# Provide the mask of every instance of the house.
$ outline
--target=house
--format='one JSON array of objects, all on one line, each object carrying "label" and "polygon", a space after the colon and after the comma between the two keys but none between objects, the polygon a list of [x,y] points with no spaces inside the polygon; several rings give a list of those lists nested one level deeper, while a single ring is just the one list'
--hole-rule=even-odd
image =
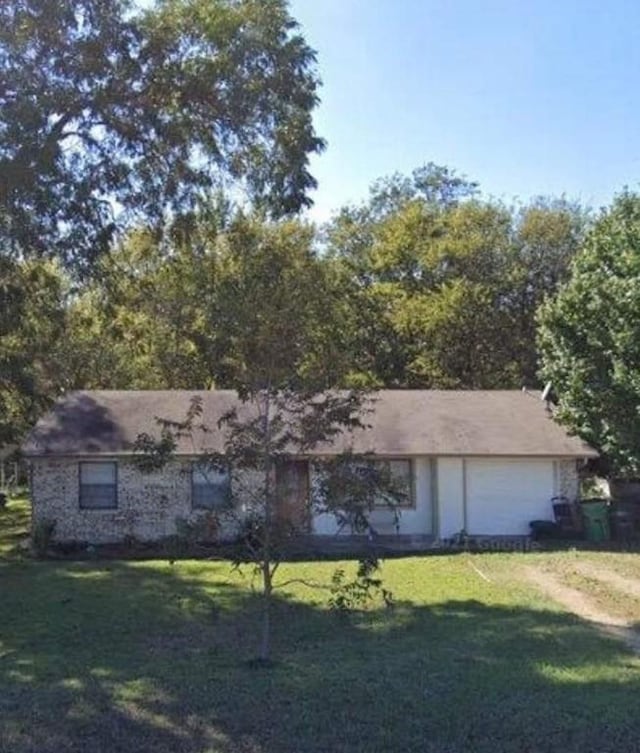
[{"label": "house", "polygon": [[[406,480],[411,493],[397,523],[388,509],[374,509],[370,522],[379,533],[444,539],[464,530],[471,535],[528,535],[530,520],[552,518],[551,498],[561,494],[574,499],[578,492],[578,470],[584,462],[598,453],[579,439],[568,435],[554,420],[549,406],[536,395],[521,391],[434,391],[384,390],[376,393],[372,414],[367,416],[367,427],[318,451],[328,454],[338,452],[348,445],[355,454],[372,455]],[[205,438],[179,439],[174,458],[161,469],[144,474],[132,459],[134,442],[140,433],[158,434],[157,417],[182,421],[194,395],[202,400],[202,423],[217,428],[219,418],[240,401],[232,391],[82,391],[66,395],[38,422],[22,449],[30,464],[34,523],[47,518],[56,520],[56,539],[99,543],[122,540],[126,535],[152,541],[175,533],[177,519],[193,520],[224,502],[229,493],[229,480],[222,471],[212,478],[199,472],[198,458]],[[285,490],[287,515],[303,520],[314,478],[313,457],[292,460],[278,468],[278,482]],[[309,534],[332,535],[340,532],[334,515],[307,515]],[[206,436],[207,449],[222,449],[222,435],[215,431]]]}]

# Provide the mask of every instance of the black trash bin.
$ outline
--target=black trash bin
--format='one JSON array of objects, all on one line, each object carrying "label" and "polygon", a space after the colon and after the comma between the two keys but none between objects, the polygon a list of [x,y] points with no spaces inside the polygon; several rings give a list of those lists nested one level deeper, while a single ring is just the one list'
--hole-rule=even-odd
[{"label": "black trash bin", "polygon": [[614,539],[620,541],[627,541],[637,538],[638,513],[637,506],[629,503],[621,502],[615,502],[610,506],[609,516],[611,528],[611,532]]},{"label": "black trash bin", "polygon": [[547,520],[534,520],[529,523],[532,538],[536,541],[541,540],[559,538],[561,531],[557,523]]}]

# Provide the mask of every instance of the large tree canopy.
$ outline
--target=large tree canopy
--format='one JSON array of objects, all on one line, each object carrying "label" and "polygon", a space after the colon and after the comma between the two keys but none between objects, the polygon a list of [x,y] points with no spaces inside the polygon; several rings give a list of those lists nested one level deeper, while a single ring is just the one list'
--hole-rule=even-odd
[{"label": "large tree canopy", "polygon": [[343,209],[327,231],[330,257],[342,276],[346,299],[351,301],[351,363],[354,381],[388,387],[445,388],[505,388],[536,384],[535,312],[540,303],[565,278],[570,261],[583,236],[586,217],[582,208],[566,201],[537,199],[519,208],[478,197],[475,184],[445,168],[430,163],[407,178],[397,176],[375,183],[368,204]]},{"label": "large tree canopy", "polygon": [[47,261],[33,260],[19,264],[9,259],[0,257],[0,446],[17,443],[57,392],[59,384],[53,345],[63,335],[66,312],[65,305],[68,288],[67,283],[56,264]]},{"label": "large tree canopy", "polygon": [[324,146],[314,131],[310,115],[318,100],[315,55],[299,33],[282,0],[164,0],[141,12],[128,0],[17,0],[0,4],[0,249],[15,256],[56,254],[77,265],[89,261],[108,247],[119,225],[134,219],[154,224],[193,208],[202,192],[214,184],[230,180],[276,217],[291,213],[310,203],[306,192],[316,184],[308,169],[308,156]]},{"label": "large tree canopy", "polygon": [[[0,340],[0,357],[13,389],[11,422],[19,434],[47,401],[64,389],[101,388],[136,389],[234,387],[246,376],[245,390],[275,383],[310,387],[510,388],[536,384],[535,309],[566,278],[569,264],[584,235],[585,217],[581,209],[563,200],[537,200],[516,209],[481,197],[473,185],[445,168],[430,165],[408,178],[396,177],[376,183],[369,204],[344,210],[329,228],[323,254],[317,248],[320,237],[311,226],[294,219],[266,221],[261,213],[240,212],[223,195],[174,220],[162,239],[148,225],[129,230],[95,265],[90,280],[76,280],[67,272],[38,260],[2,259],[0,282],[6,313]],[[40,296],[51,312],[36,326]],[[35,269],[43,270],[41,278],[32,277]],[[30,377],[31,361],[39,365]]]},{"label": "large tree canopy", "polygon": [[539,345],[542,357],[542,376],[551,381],[559,402],[559,417],[574,431],[601,451],[613,474],[640,476],[640,196],[624,193],[599,220],[575,260],[570,280],[540,310]]},{"label": "large tree canopy", "polygon": [[59,361],[60,382],[67,388],[169,388],[198,389],[235,387],[240,376],[250,369],[254,379],[260,371],[262,383],[314,381],[325,387],[338,384],[349,355],[343,342],[342,329],[347,303],[342,299],[327,264],[313,251],[314,228],[294,219],[273,223],[240,215],[221,225],[219,219],[200,216],[185,242],[175,237],[168,248],[160,246],[152,234],[141,230],[130,233],[121,245],[99,261],[94,278],[68,304],[65,338],[52,351],[53,360]]}]

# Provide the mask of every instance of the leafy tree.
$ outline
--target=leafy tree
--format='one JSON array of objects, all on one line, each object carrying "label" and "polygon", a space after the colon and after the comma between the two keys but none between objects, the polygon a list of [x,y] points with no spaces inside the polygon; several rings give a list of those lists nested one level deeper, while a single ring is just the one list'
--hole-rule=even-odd
[{"label": "leafy tree", "polygon": [[266,224],[259,219],[241,217],[220,236],[212,254],[215,264],[212,294],[205,299],[204,327],[210,334],[206,345],[214,383],[218,386],[234,388],[240,392],[313,386],[319,390],[340,384],[346,367],[342,343],[340,291],[335,288],[328,270],[314,248],[313,227],[294,221]]},{"label": "leafy tree", "polygon": [[538,340],[542,359],[541,376],[551,381],[558,400],[558,417],[573,431],[600,450],[612,474],[635,477],[640,474],[640,275],[640,196],[625,192],[616,199],[610,209],[601,215],[574,261],[570,278],[540,310]]},{"label": "leafy tree", "polygon": [[502,207],[471,200],[446,210],[416,232],[409,230],[407,242],[405,217],[400,214],[400,232],[394,227],[383,249],[394,268],[394,254],[410,252],[416,268],[396,283],[402,293],[393,313],[394,328],[411,341],[405,375],[411,385],[444,388],[490,388],[499,383],[506,369],[503,335],[499,334],[504,316],[501,293],[507,258],[509,218]]},{"label": "leafy tree", "polygon": [[569,276],[571,264],[583,242],[591,220],[589,213],[578,204],[564,199],[548,199],[540,197],[521,207],[513,214],[513,230],[512,253],[508,275],[509,317],[506,329],[509,334],[508,346],[513,357],[515,372],[524,385],[535,384],[538,368],[538,352],[536,346],[536,312],[546,298],[553,295]]},{"label": "leafy tree", "polygon": [[369,202],[365,209],[366,213],[379,220],[400,209],[409,202],[416,200],[434,207],[445,208],[455,206],[464,200],[477,196],[479,183],[469,180],[466,176],[457,174],[455,170],[430,162],[413,170],[409,177],[398,173],[375,181],[370,190]]},{"label": "leafy tree", "polygon": [[[261,574],[264,599],[263,633],[260,657],[269,660],[273,579],[283,552],[283,543],[297,530],[290,520],[285,521],[277,514],[282,493],[274,479],[279,462],[308,454],[363,426],[366,396],[358,391],[339,392],[329,389],[340,382],[342,361],[335,349],[336,333],[331,325],[333,292],[312,246],[312,229],[297,222],[266,224],[254,219],[240,217],[219,237],[211,253],[216,265],[212,294],[205,303],[204,325],[212,324],[208,351],[215,384],[236,390],[243,405],[223,417],[218,427],[202,426],[197,403],[183,423],[161,420],[161,437],[139,437],[142,466],[164,462],[174,452],[177,438],[199,432],[206,438],[212,430],[224,433],[223,452],[204,452],[203,460],[213,469],[228,466],[241,472],[234,486],[241,489],[242,514],[255,522],[247,538],[252,560]],[[375,491],[389,476],[375,468],[371,474],[345,471],[353,466],[350,458],[339,453],[340,460],[323,466],[320,497],[324,506],[346,508],[361,522],[367,505],[372,505]],[[337,478],[344,479],[340,494],[336,493]],[[388,483],[388,493],[393,499],[393,486]],[[247,475],[253,482],[247,486],[244,480]]]},{"label": "leafy tree", "polygon": [[329,236],[334,261],[343,272],[344,284],[353,303],[353,351],[357,368],[365,382],[388,387],[488,387],[494,385],[504,372],[502,340],[496,336],[502,318],[503,282],[509,247],[509,215],[501,206],[472,199],[435,204],[418,198],[412,198],[366,228],[364,239],[355,220],[349,226],[341,216]]},{"label": "leafy tree", "polygon": [[343,210],[326,232],[330,259],[344,285],[345,299],[352,302],[344,329],[350,339],[353,369],[350,383],[391,387],[452,388],[506,388],[532,384],[536,379],[535,310],[566,276],[568,266],[582,239],[587,218],[582,208],[563,200],[538,199],[518,209],[478,197],[476,184],[460,178],[447,169],[430,164],[407,179],[397,175],[375,184],[369,204]]},{"label": "leafy tree", "polygon": [[368,280],[370,271],[369,255],[375,243],[379,227],[386,220],[403,211],[408,205],[427,206],[433,211],[442,211],[476,195],[477,185],[449,168],[430,163],[413,171],[409,177],[398,173],[376,180],[369,190],[369,200],[361,205],[350,205],[342,208],[327,229],[327,243],[330,253],[347,263],[350,271],[362,281]]},{"label": "leafy tree", "polygon": [[306,192],[316,184],[308,169],[308,156],[324,147],[312,128],[311,113],[318,100],[314,56],[288,12],[285,0],[163,0],[143,11],[127,0],[18,0],[0,5],[0,246],[13,256],[56,255],[81,268],[109,247],[118,229],[143,220],[159,229],[168,218],[192,211],[203,191],[224,181],[237,182],[254,202],[276,216],[290,214],[311,203]]},{"label": "leafy tree", "polygon": [[210,259],[182,248],[172,248],[170,254],[150,232],[140,230],[131,233],[118,248],[98,262],[94,278],[70,305],[67,318],[66,336],[59,348],[67,388],[136,388],[140,389],[209,388],[212,378],[206,358],[207,354],[200,341],[203,335],[202,320],[205,296],[213,294]]},{"label": "leafy tree", "polygon": [[[195,397],[183,422],[159,418],[160,436],[140,435],[136,444],[138,465],[144,472],[161,468],[174,456],[178,442],[184,437],[197,445],[208,436],[223,434],[223,450],[205,449],[198,457],[203,476],[228,471],[231,477],[231,494],[228,507],[208,515],[205,526],[209,530],[228,529],[230,522],[239,535],[240,548],[236,556],[236,566],[250,562],[262,582],[263,614],[259,659],[265,663],[271,660],[272,598],[275,589],[288,585],[292,581],[278,582],[274,579],[279,566],[297,537],[308,535],[311,517],[315,514],[334,514],[339,521],[349,520],[353,530],[370,532],[369,514],[375,504],[384,503],[397,518],[397,506],[405,501],[409,491],[384,463],[377,463],[372,457],[355,457],[347,451],[338,452],[331,460],[319,455],[313,459],[312,468],[316,483],[306,507],[293,516],[287,513],[286,490],[279,483],[279,472],[288,461],[311,455],[319,449],[325,452],[335,440],[348,446],[350,434],[364,427],[363,419],[367,410],[367,397],[359,391],[325,392],[271,388],[245,392],[241,407],[230,410],[214,428],[202,422],[202,403]],[[332,585],[332,603],[337,608],[360,607],[378,591],[388,604],[391,597],[374,574],[379,568],[377,557],[370,555],[362,560],[357,580],[348,583],[340,572]],[[196,529],[193,538],[201,536]]]},{"label": "leafy tree", "polygon": [[[242,333],[253,333],[258,344],[263,336],[261,310],[265,297],[281,307],[281,341],[298,350],[296,369],[290,376],[307,383],[313,377],[319,386],[338,384],[347,365],[342,322],[345,303],[326,263],[315,253],[313,228],[293,220],[269,225],[258,217],[236,217],[220,224],[216,218],[198,216],[186,239],[179,232],[169,246],[159,244],[153,235],[145,231],[132,232],[121,246],[99,262],[96,277],[70,305],[66,337],[62,345],[67,388],[116,387],[201,389],[233,386],[233,375],[240,362],[266,362],[274,353],[260,351]],[[306,300],[304,329],[298,321],[302,300]]]},{"label": "leafy tree", "polygon": [[64,330],[65,310],[68,292],[67,281],[57,265],[50,262],[34,261],[19,263],[0,256],[0,446],[19,442],[26,430],[31,426],[59,389],[59,373],[53,353],[55,344]]}]

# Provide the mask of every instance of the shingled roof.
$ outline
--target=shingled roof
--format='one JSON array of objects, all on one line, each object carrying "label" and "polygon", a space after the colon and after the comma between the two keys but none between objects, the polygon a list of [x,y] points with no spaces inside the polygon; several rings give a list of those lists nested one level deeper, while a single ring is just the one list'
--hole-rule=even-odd
[{"label": "shingled roof", "polygon": [[[366,416],[367,429],[341,436],[333,445],[317,448],[318,452],[328,454],[350,448],[355,452],[405,456],[425,455],[466,456],[593,457],[598,453],[579,439],[571,436],[555,422],[545,402],[536,395],[520,391],[476,391],[382,390],[374,394],[373,412]],[[203,410],[202,423],[215,430],[208,434],[180,440],[177,450],[178,454],[191,455],[208,450],[222,450],[223,434],[216,430],[218,419],[234,406],[241,404],[233,391],[81,391],[67,394],[36,424],[22,448],[26,456],[108,456],[132,454],[135,440],[141,432],[158,435],[157,418],[182,421],[193,397],[201,397]]]}]

